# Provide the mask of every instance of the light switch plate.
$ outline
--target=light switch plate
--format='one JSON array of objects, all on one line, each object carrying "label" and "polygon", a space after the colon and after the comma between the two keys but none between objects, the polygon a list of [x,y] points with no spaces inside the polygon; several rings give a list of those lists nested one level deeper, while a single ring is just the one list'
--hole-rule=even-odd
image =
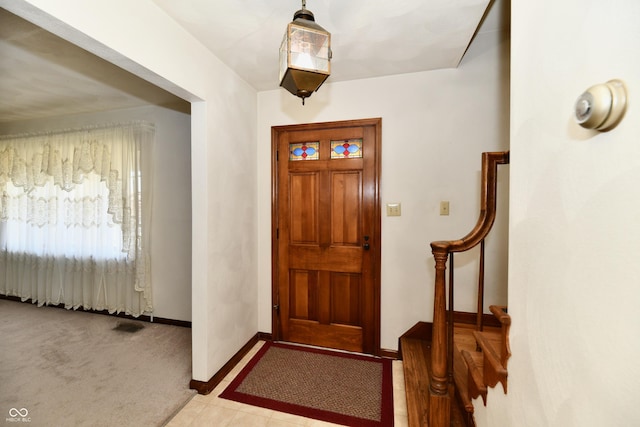
[{"label": "light switch plate", "polygon": [[449,215],[449,201],[441,201],[440,204],[440,215]]},{"label": "light switch plate", "polygon": [[387,206],[387,216],[401,216],[401,204],[399,203],[387,203],[386,208]]}]

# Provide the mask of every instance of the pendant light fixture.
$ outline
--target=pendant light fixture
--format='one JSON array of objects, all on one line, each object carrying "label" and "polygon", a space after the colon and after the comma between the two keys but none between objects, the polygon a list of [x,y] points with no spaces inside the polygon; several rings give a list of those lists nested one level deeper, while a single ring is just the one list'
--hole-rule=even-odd
[{"label": "pendant light fixture", "polygon": [[280,85],[296,96],[301,97],[303,105],[306,98],[319,88],[330,75],[331,48],[330,43],[331,34],[316,23],[312,12],[306,9],[306,0],[302,0],[302,9],[295,12],[292,22],[288,25],[280,47],[280,72],[279,77]]}]

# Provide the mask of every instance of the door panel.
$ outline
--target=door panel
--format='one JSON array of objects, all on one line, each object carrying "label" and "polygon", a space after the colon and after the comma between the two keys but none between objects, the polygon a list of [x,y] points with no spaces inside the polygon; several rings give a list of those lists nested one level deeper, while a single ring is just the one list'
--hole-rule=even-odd
[{"label": "door panel", "polygon": [[318,183],[318,173],[296,173],[289,176],[290,183],[289,190],[291,195],[290,200],[290,239],[292,244],[318,244],[318,207],[319,203],[318,196],[319,192]]},{"label": "door panel", "polygon": [[273,244],[273,262],[274,338],[282,340],[375,354],[379,352],[380,271],[379,267],[380,245],[379,168],[380,118],[357,121],[278,127],[273,128],[274,163]]},{"label": "door panel", "polygon": [[317,306],[317,296],[318,276],[317,271],[291,270],[290,281],[290,317],[303,320],[317,320],[317,313],[315,309]]},{"label": "door panel", "polygon": [[331,282],[331,295],[332,299],[331,304],[332,311],[330,323],[334,324],[340,324],[358,326],[360,319],[361,276],[356,274],[336,273],[332,273]]},{"label": "door panel", "polygon": [[344,172],[333,172],[331,178],[331,228],[332,240],[331,242],[334,247],[339,245],[358,246],[360,241],[361,213],[361,198],[362,175],[359,171],[353,172]]}]

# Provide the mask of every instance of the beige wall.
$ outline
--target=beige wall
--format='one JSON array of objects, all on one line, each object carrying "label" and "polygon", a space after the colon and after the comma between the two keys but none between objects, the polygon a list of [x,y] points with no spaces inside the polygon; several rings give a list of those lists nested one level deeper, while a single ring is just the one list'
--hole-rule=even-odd
[{"label": "beige wall", "polygon": [[[378,117],[382,117],[382,164],[381,203],[402,202],[402,217],[382,217],[382,261],[381,346],[387,349],[397,349],[398,337],[417,322],[432,320],[434,265],[429,245],[430,241],[461,238],[473,228],[479,215],[480,165],[482,151],[508,150],[508,65],[509,45],[505,33],[491,33],[480,36],[475,40],[458,68],[364,80],[325,84],[302,105],[299,99],[282,90],[258,93],[259,290],[259,329],[271,332],[271,205],[270,134],[271,126],[278,125]],[[507,191],[502,191],[503,201],[494,234],[487,241],[487,304],[506,304],[506,265]],[[456,310],[475,311],[477,280],[477,251],[472,255],[461,254],[456,257]],[[442,199],[450,201],[450,216],[439,216],[439,203]],[[507,185],[508,167],[501,183]]]},{"label": "beige wall", "polygon": [[[637,313],[640,300],[640,107],[640,60],[637,54],[640,41],[640,3],[634,0],[601,1],[595,0],[512,2],[511,163],[509,289],[509,311],[512,317],[511,344],[513,355],[509,364],[509,393],[505,396],[500,387],[489,392],[487,407],[475,402],[478,426],[587,427],[640,425],[638,402],[640,395],[640,318]],[[619,127],[607,133],[588,132],[575,124],[572,114],[575,99],[589,86],[615,78],[625,80],[629,93],[629,110]]]}]

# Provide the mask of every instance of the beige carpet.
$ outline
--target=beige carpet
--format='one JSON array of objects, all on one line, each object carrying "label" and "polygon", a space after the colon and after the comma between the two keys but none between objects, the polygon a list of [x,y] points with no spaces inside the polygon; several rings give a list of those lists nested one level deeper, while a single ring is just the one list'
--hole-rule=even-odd
[{"label": "beige carpet", "polygon": [[47,307],[38,308],[31,304],[0,299],[0,423],[7,425],[52,426],[162,426],[196,393],[188,388],[191,375],[191,330],[187,328],[130,320],[86,312]]}]

